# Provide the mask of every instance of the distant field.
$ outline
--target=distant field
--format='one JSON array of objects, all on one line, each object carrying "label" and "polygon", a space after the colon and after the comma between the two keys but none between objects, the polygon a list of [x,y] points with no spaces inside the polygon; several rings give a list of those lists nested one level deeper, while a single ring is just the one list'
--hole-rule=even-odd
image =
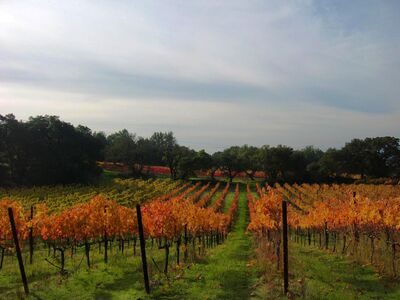
[{"label": "distant field", "polygon": [[[120,163],[100,162],[99,161],[99,165],[105,170],[110,171],[125,172],[129,172],[129,168],[125,165]],[[143,173],[149,173],[157,175],[170,175],[170,168],[163,166],[144,166]],[[224,178],[227,176],[220,170],[216,170],[213,177]],[[255,178],[265,178],[265,173],[260,171],[256,171],[253,176]],[[196,173],[198,177],[209,177],[211,173],[207,172],[202,172],[198,171]],[[246,178],[248,177],[245,172],[239,172],[235,177],[242,178]]]}]

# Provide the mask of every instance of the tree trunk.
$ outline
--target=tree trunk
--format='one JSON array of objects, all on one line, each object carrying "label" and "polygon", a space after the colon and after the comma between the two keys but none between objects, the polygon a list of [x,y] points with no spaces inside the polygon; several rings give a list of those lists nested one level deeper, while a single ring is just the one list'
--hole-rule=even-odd
[{"label": "tree trunk", "polygon": [[255,171],[249,171],[251,172],[246,171],[246,175],[252,180],[254,180],[254,177]]},{"label": "tree trunk", "polygon": [[217,170],[215,169],[216,170],[211,170],[210,175],[212,181],[215,181],[215,174]]}]

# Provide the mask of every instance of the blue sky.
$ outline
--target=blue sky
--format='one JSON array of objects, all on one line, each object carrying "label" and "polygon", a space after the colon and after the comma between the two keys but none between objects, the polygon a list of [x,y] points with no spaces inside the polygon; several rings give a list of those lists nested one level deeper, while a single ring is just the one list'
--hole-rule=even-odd
[{"label": "blue sky", "polygon": [[285,144],[298,148],[311,144],[324,148],[339,147],[352,138],[383,135],[400,136],[400,1],[95,1],[0,1],[0,114],[13,113],[21,120],[37,114],[54,114],[74,124],[83,124],[108,133],[124,128],[145,137],[156,131],[174,131],[179,142],[197,149],[204,148],[211,152],[233,145]]}]

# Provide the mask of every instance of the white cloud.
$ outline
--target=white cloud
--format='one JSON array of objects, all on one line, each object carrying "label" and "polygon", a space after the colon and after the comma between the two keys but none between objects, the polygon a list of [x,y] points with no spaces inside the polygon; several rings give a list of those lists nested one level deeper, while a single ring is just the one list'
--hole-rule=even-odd
[{"label": "white cloud", "polygon": [[390,135],[399,136],[400,120],[400,113],[396,112],[389,114],[376,114],[357,112],[351,112],[341,109],[303,103],[283,108],[279,104],[269,105],[264,104],[252,105],[245,103],[227,103],[212,101],[181,101],[173,99],[135,99],[131,100],[114,98],[100,100],[96,105],[85,95],[51,92],[29,88],[20,89],[16,93],[13,87],[0,88],[0,113],[27,111],[16,116],[20,119],[27,119],[30,115],[49,114],[61,115],[63,119],[74,124],[84,124],[95,130],[105,130],[109,133],[124,128],[143,136],[149,136],[155,131],[173,131],[181,143],[198,149],[205,148],[210,151],[217,151],[229,145],[246,143],[254,145],[271,144],[285,144],[299,148],[312,144],[323,148],[340,145],[354,137]]},{"label": "white cloud", "polygon": [[[64,119],[109,131],[127,127],[145,136],[156,130],[174,130],[179,138],[197,147],[202,144],[213,149],[231,144],[252,143],[282,143],[298,146],[312,143],[323,146],[339,145],[350,138],[369,135],[398,135],[400,61],[399,55],[400,43],[392,29],[399,22],[389,3],[376,3],[363,6],[363,11],[376,11],[378,6],[380,14],[363,14],[361,20],[355,7],[336,7],[328,1],[322,9],[320,1],[217,2],[213,1],[183,2],[148,1],[142,2],[116,1],[8,1],[0,3],[0,112],[13,112],[20,118],[38,114],[58,114]],[[364,27],[355,23],[362,22],[369,25]]]}]

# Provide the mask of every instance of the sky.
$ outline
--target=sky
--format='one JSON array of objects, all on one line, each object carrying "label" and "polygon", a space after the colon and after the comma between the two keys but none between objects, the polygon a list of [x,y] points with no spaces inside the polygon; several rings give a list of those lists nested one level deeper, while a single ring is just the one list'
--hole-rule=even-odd
[{"label": "sky", "polygon": [[400,1],[345,0],[293,1],[120,1],[90,0],[46,1],[0,0],[0,114],[13,113],[17,119],[25,120],[32,116],[50,114],[75,125],[82,124],[94,130],[109,133],[125,128],[141,136],[149,136],[156,131],[173,131],[179,143],[197,149],[205,149],[210,152],[218,151],[232,145],[288,145],[298,149],[311,144],[321,148],[340,147],[352,139],[387,135],[400,137]]}]

